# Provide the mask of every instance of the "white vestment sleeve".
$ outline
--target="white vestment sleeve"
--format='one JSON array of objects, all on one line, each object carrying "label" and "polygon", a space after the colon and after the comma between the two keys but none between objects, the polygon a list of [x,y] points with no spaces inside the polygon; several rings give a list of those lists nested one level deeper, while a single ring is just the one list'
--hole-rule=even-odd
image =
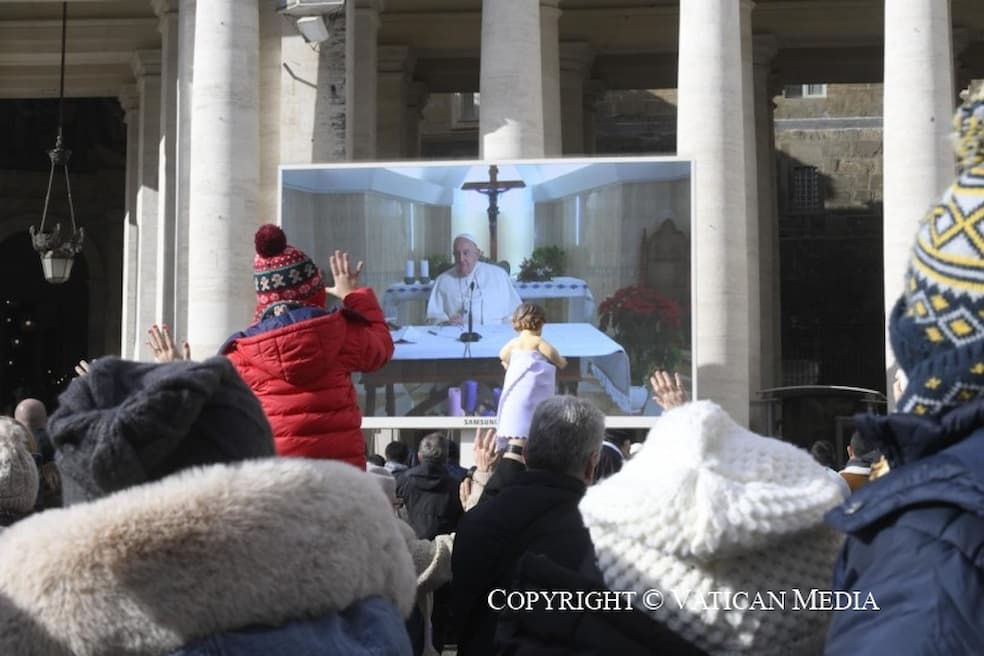
[{"label": "white vestment sleeve", "polygon": [[427,320],[431,322],[443,322],[449,320],[449,315],[446,308],[450,301],[446,297],[446,291],[449,279],[446,271],[436,278],[429,297],[426,310]]},{"label": "white vestment sleeve", "polygon": [[512,316],[516,309],[522,302],[522,301],[515,287],[507,276],[508,300],[508,305],[506,314],[502,317],[501,322],[504,323],[511,323]]}]

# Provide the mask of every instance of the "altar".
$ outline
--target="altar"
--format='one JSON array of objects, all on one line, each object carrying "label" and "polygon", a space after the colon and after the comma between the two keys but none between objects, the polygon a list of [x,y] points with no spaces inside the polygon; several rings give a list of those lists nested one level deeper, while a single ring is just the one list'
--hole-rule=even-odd
[{"label": "altar", "polygon": [[[546,299],[569,299],[565,321],[575,323],[593,323],[595,314],[595,301],[587,282],[579,278],[563,276],[543,281],[520,282],[515,280],[511,281],[521,299],[525,301],[534,301]],[[408,324],[408,314],[404,304],[414,301],[427,302],[434,283],[431,281],[425,284],[417,282],[411,284],[399,283],[389,286],[382,295],[381,304],[385,316],[396,319],[399,324]]]},{"label": "altar", "polygon": [[[376,408],[376,389],[385,388],[387,416],[395,415],[394,385],[398,383],[434,383],[457,385],[468,379],[495,385],[500,385],[505,375],[498,356],[502,347],[517,334],[509,325],[475,326],[482,338],[479,342],[463,343],[457,340],[463,328],[454,326],[413,326],[394,333],[395,351],[392,360],[380,370],[362,374],[361,381],[366,393],[365,416],[373,416]],[[607,335],[589,323],[549,323],[544,326],[543,337],[557,348],[568,361],[568,366],[558,372],[558,384],[562,391],[576,390],[576,383],[589,376],[597,380],[608,396],[625,412],[631,412],[629,361],[624,349]]]}]

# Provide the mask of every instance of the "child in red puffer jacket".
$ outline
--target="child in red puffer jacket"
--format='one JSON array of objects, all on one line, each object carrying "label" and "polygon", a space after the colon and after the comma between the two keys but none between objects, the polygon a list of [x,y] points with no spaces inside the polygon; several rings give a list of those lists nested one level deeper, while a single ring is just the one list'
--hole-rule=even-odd
[{"label": "child in red puffer jacket", "polygon": [[[258,296],[254,324],[231,337],[221,348],[259,399],[274,431],[276,450],[280,455],[341,460],[364,469],[366,461],[360,411],[351,378],[352,372],[378,370],[390,360],[395,348],[381,308],[372,289],[358,287],[363,262],[351,269],[347,253],[336,250],[329,260],[335,287],[325,288],[318,266],[300,250],[288,245],[283,230],[267,223],[255,234],[254,280]],[[325,310],[327,293],[340,298],[343,304],[339,310]]]}]

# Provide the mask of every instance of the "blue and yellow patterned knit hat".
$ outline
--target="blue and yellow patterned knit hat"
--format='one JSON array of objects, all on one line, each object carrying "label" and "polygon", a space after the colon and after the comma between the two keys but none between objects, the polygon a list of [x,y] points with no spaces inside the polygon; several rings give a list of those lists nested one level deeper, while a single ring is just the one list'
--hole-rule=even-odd
[{"label": "blue and yellow patterned knit hat", "polygon": [[958,177],[920,223],[906,277],[904,293],[894,307],[889,326],[890,337],[895,356],[910,381],[898,403],[898,411],[923,415],[939,415],[956,406],[984,395],[984,87],[969,96],[953,118],[957,136]]}]

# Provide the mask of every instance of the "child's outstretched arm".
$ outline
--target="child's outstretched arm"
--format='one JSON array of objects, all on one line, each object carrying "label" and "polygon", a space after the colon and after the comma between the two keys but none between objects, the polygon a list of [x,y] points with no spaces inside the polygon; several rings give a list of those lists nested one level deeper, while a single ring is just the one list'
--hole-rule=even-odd
[{"label": "child's outstretched arm", "polygon": [[558,352],[556,348],[548,342],[541,339],[537,347],[538,350],[553,363],[554,363],[557,368],[562,369],[567,366],[567,360]]},{"label": "child's outstretched arm", "polygon": [[394,345],[382,310],[372,288],[361,288],[359,278],[363,268],[363,262],[359,261],[355,267],[351,267],[347,253],[337,250],[330,258],[330,264],[334,285],[325,291],[343,300],[343,311],[350,310],[357,314],[359,320],[349,320],[345,338],[347,342],[346,352],[355,355],[346,365],[353,371],[373,371],[385,365],[393,357]]},{"label": "child's outstretched arm", "polygon": [[504,368],[508,368],[510,360],[511,352],[515,347],[515,344],[518,338],[515,338],[506,343],[506,344],[501,350],[499,355],[501,363]]}]

